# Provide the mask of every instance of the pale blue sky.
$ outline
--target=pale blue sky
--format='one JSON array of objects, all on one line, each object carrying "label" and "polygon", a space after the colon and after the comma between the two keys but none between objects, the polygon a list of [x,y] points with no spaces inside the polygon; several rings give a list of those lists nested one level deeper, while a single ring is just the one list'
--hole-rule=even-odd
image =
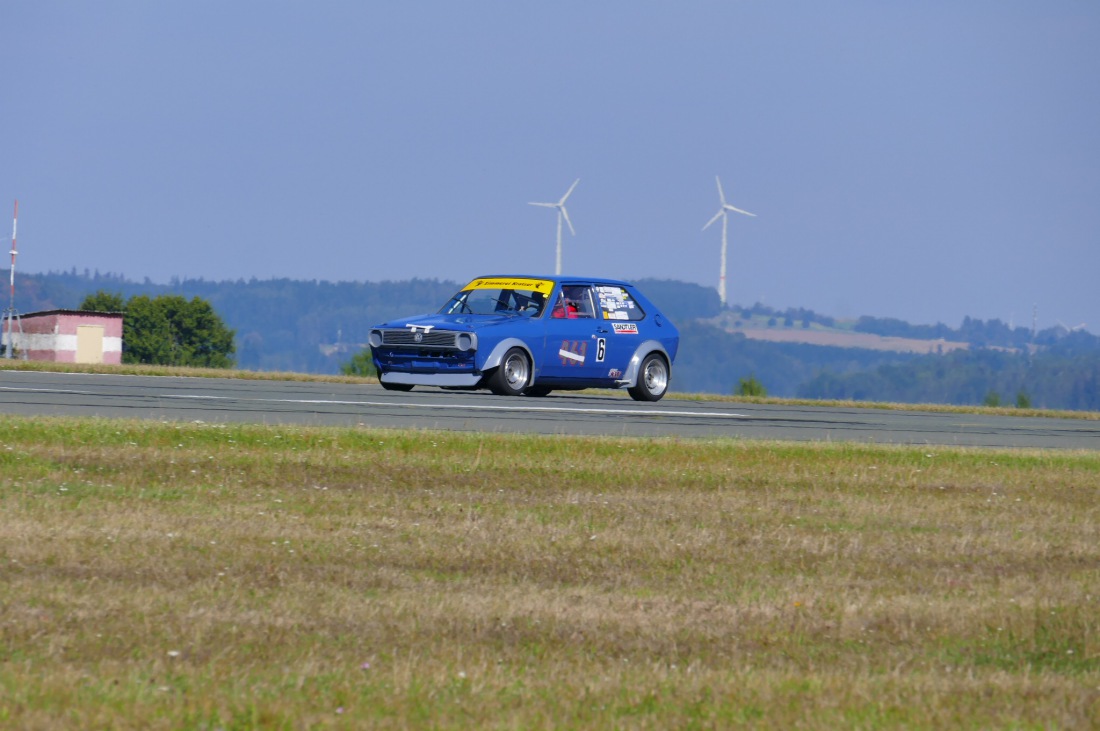
[{"label": "pale blue sky", "polygon": [[1040,325],[1100,323],[1100,2],[1080,1],[772,2],[302,2],[3,1],[0,5],[0,233],[15,198],[20,198],[20,271],[91,269],[166,282],[170,277],[377,280],[418,277],[462,280],[488,272],[551,273],[554,263],[555,213],[526,203],[557,200],[576,177],[581,179],[567,206],[578,235],[565,237],[565,272],[717,284],[720,229],[699,230],[719,208],[713,177],[720,174],[730,202],[758,215],[731,219],[729,301],[809,308],[837,316],[874,315],[957,325],[964,315],[1029,324],[1036,303]]}]

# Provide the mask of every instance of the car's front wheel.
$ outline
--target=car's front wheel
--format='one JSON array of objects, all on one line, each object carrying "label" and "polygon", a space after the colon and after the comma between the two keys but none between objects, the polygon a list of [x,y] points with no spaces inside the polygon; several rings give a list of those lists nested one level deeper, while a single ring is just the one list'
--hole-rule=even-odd
[{"label": "car's front wheel", "polygon": [[499,366],[489,379],[487,384],[492,393],[497,395],[516,396],[521,395],[527,386],[531,371],[530,361],[525,351],[518,347],[513,347],[506,352]]},{"label": "car's front wheel", "polygon": [[636,385],[627,389],[630,395],[636,401],[659,401],[667,391],[670,378],[670,369],[664,358],[658,353],[650,353],[643,360],[639,371]]}]

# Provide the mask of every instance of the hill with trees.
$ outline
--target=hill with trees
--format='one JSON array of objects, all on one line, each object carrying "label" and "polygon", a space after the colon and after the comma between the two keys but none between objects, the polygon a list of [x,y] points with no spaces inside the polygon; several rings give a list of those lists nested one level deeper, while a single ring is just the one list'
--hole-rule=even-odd
[{"label": "hill with trees", "polygon": [[22,312],[60,308],[76,309],[86,296],[102,291],[125,300],[134,296],[200,298],[208,302],[235,333],[236,366],[243,369],[328,374],[340,373],[340,365],[367,346],[369,327],[388,319],[435,310],[462,285],[457,283],[428,280],[377,283],[308,281],[292,279],[216,281],[200,279],[174,280],[167,284],[134,281],[117,276],[74,272],[18,275],[17,305]]},{"label": "hill with trees", "polygon": [[[682,339],[673,379],[674,391],[731,394],[748,380],[775,396],[936,403],[977,404],[992,402],[1040,407],[1100,410],[1096,387],[1100,379],[1100,339],[1087,332],[1054,328],[1038,331],[965,317],[958,329],[942,325],[913,325],[900,320],[867,316],[846,322],[802,308],[775,309],[759,303],[723,309],[713,288],[669,280],[639,280],[638,285],[680,327]],[[219,281],[177,279],[167,284],[133,281],[114,275],[72,272],[18,275],[16,303],[21,312],[78,307],[85,297],[100,291],[120,298],[169,296],[207,301],[235,334],[234,345],[237,366],[243,369],[337,374],[365,349],[370,327],[382,321],[435,310],[461,286],[460,282],[416,279],[399,282],[335,282],[284,279]],[[789,330],[855,332],[876,336],[959,342],[967,349],[929,356],[860,347],[840,347],[750,339],[727,323]]]},{"label": "hill with trees", "polygon": [[944,355],[918,356],[904,363],[882,364],[870,370],[845,374],[822,371],[798,388],[797,396],[815,399],[843,399],[921,403],[976,404],[1100,411],[1100,356],[1093,335],[1077,332],[1035,353],[985,348],[954,352]]}]

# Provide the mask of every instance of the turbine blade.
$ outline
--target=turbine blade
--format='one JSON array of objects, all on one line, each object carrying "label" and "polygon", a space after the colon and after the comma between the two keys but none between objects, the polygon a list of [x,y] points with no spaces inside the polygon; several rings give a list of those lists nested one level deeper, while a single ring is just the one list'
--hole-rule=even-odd
[{"label": "turbine blade", "polygon": [[575,236],[575,231],[564,205],[559,205],[558,209],[564,218],[565,221],[568,225],[570,232]]},{"label": "turbine blade", "polygon": [[559,206],[564,204],[566,200],[570,195],[573,191],[576,186],[579,182],[579,178],[574,181],[565,194],[558,203]]},{"label": "turbine blade", "polygon": [[529,202],[529,205],[544,207],[556,208],[557,204],[552,203],[534,202]]},{"label": "turbine blade", "polygon": [[717,188],[719,193],[720,199],[722,206],[726,206],[726,201],[719,177],[716,174],[716,178]]},{"label": "turbine blade", "polygon": [[720,218],[726,215],[724,207],[722,208],[705,224],[702,230],[706,230],[706,229]]},{"label": "turbine blade", "polygon": [[751,213],[747,211],[740,209],[728,204],[727,204],[722,207],[726,210],[734,211],[739,213],[753,217],[756,217],[756,214]]}]

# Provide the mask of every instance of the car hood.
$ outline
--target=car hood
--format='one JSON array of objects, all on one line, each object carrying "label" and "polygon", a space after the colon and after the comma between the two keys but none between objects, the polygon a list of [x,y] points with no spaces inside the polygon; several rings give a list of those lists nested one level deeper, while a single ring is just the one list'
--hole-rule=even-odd
[{"label": "car hood", "polygon": [[467,331],[528,319],[520,315],[488,315],[466,314],[447,315],[441,314],[432,314],[395,319],[375,326],[377,328],[405,328],[411,326],[421,328],[428,327],[433,329]]}]

